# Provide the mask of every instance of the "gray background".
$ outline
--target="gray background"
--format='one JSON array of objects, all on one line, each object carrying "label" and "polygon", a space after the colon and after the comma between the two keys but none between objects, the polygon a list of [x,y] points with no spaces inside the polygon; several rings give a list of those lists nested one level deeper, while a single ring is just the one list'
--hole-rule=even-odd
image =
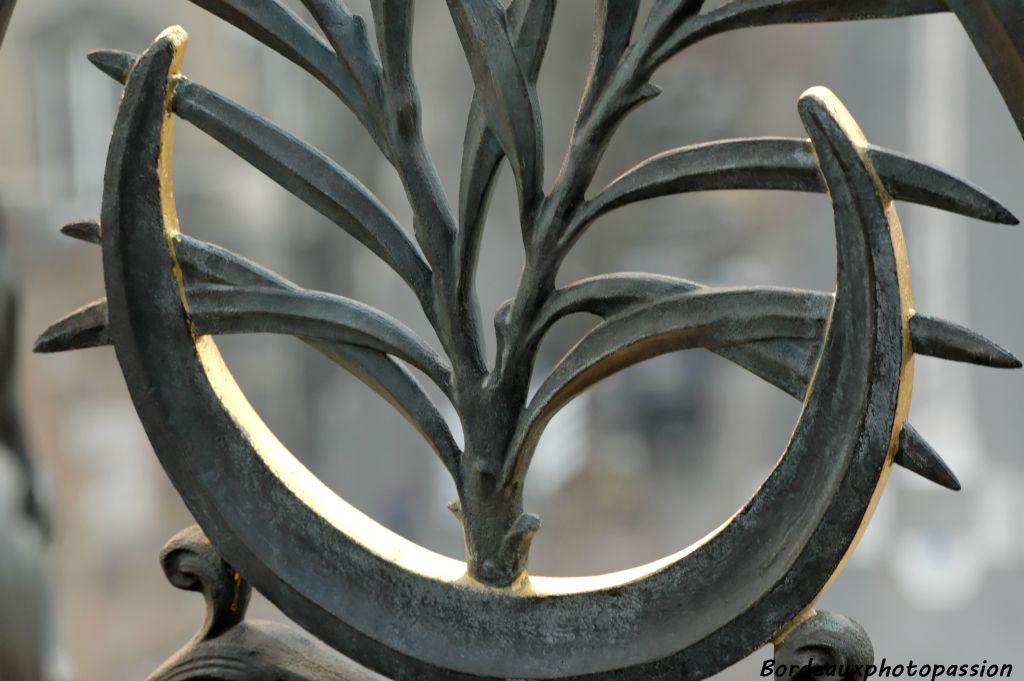
[{"label": "gray background", "polygon": [[[164,541],[191,520],[162,474],[136,419],[109,348],[58,356],[30,356],[30,342],[48,323],[103,293],[98,251],[58,236],[57,227],[74,218],[97,217],[105,149],[117,101],[117,87],[84,61],[84,52],[103,46],[139,51],[166,26],[179,22],[192,34],[185,72],[319,146],[365,182],[408,225],[410,215],[396,176],[349,113],[311,78],[252,39],[184,1],[24,0],[16,10],[0,64],[0,201],[23,290],[22,387],[34,450],[53,475],[58,533],[49,558],[65,640],[76,674],[83,679],[140,679],[189,638],[201,620],[201,600],[167,586],[155,559]],[[720,359],[698,351],[656,359],[602,383],[568,408],[549,426],[529,478],[528,503],[545,521],[534,545],[531,571],[541,575],[591,574],[636,565],[678,550],[715,528],[752,493],[783,449],[800,405]],[[843,99],[872,141],[939,164],[981,185],[1023,217],[1024,146],[980,61],[952,15],[881,22],[755,29],[714,38],[673,59],[654,79],[666,92],[628,118],[607,155],[596,186],[663,149],[735,135],[803,135],[794,104],[806,87],[825,83]],[[1013,663],[1024,674],[1024,460],[1021,451],[1024,375],[955,365],[919,358],[912,420],[958,472],[966,489],[958,495],[925,485],[898,469],[857,554],[819,605],[859,619],[888,661]],[[220,346],[252,402],[292,451],[348,500],[385,525],[434,550],[460,557],[462,536],[444,506],[455,492],[428,449],[402,419],[361,384],[288,338],[226,338]],[[646,270],[717,284],[769,284],[832,289],[834,265],[830,205],[823,197],[761,192],[719,192],[658,199],[616,212],[593,227],[563,267],[562,282],[609,271]],[[242,253],[304,284],[357,298],[394,314],[425,335],[430,331],[403,283],[353,240],[202,134],[181,123],[176,144],[176,194],[184,230]],[[971,325],[1019,354],[1024,353],[1022,232],[902,206],[919,310]],[[471,83],[457,37],[441,0],[419,0],[414,50],[427,139],[453,202]],[[593,5],[583,0],[560,3],[540,82],[549,182],[558,168],[589,62]],[[522,260],[512,182],[505,170],[492,208],[478,281],[485,310],[493,310],[512,293]],[[559,323],[542,350],[539,370],[548,369],[588,326],[584,319]],[[752,678],[768,650],[718,676],[723,680]],[[254,616],[281,617],[260,600]]]}]

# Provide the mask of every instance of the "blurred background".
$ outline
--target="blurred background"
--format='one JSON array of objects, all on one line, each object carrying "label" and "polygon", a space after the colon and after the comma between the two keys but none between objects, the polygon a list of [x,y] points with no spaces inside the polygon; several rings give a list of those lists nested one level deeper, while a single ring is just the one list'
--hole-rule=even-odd
[{"label": "blurred background", "polygon": [[[52,321],[103,293],[98,249],[60,236],[58,226],[77,218],[98,218],[104,158],[120,88],[88,64],[85,52],[102,47],[141,51],[164,27],[181,23],[192,35],[185,72],[323,149],[371,188],[407,226],[412,220],[397,177],[352,116],[312,78],[248,36],[185,1],[33,0],[17,7],[0,62],[0,209],[21,294],[20,385],[32,451],[52,479],[56,534],[47,558],[60,625],[75,679],[141,679],[189,639],[202,621],[202,600],[167,585],[156,560],[162,544],[192,520],[162,473],[136,418],[111,348],[48,356],[29,353],[33,339]],[[664,66],[655,79],[665,93],[629,117],[606,156],[595,189],[660,150],[720,138],[760,135],[805,136],[796,113],[796,100],[807,86],[826,84],[842,98],[872,141],[944,167],[978,184],[1024,217],[1024,144],[975,51],[952,14],[880,22],[763,28],[726,34],[695,46]],[[592,574],[637,565],[679,550],[719,525],[750,496],[784,449],[800,404],[723,360],[701,351],[661,357],[603,382],[563,411],[549,426],[528,479],[528,507],[545,520],[531,553],[533,574]],[[896,468],[873,521],[850,565],[819,604],[863,623],[881,659],[951,664],[991,661],[1024,666],[1024,418],[1024,375],[920,358],[911,420],[958,473],[965,490],[950,493]],[[220,346],[255,407],[293,452],[346,499],[391,529],[438,552],[462,557],[461,531],[445,507],[455,490],[433,454],[402,418],[362,384],[291,338],[224,338]],[[561,282],[612,271],[652,271],[719,285],[769,284],[831,290],[835,284],[831,204],[822,196],[759,192],[711,192],[637,203],[596,223],[563,267]],[[430,338],[429,327],[404,284],[358,243],[200,132],[183,123],[177,126],[175,192],[184,231],[237,251],[311,288],[334,291],[381,308]],[[1023,355],[1024,233],[902,205],[918,310],[970,326]],[[453,204],[472,85],[445,3],[417,3],[415,59],[427,140]],[[543,114],[549,184],[559,167],[589,62],[594,7],[588,2],[561,2],[538,87]],[[514,291],[522,256],[512,181],[507,169],[501,175],[485,236],[478,285],[487,317]],[[538,373],[550,368],[593,322],[575,317],[556,326],[542,349]],[[770,647],[715,678],[734,681],[755,676]],[[252,617],[282,617],[258,599]]]}]

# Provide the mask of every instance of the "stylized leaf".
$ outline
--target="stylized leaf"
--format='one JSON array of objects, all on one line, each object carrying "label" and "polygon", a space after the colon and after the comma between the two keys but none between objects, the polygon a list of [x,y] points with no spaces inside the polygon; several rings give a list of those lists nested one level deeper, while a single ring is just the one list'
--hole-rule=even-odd
[{"label": "stylized leaf", "polygon": [[37,353],[51,353],[111,345],[112,341],[109,334],[106,298],[84,305],[49,326],[35,341],[33,351]]},{"label": "stylized leaf", "polygon": [[[793,138],[752,138],[719,141],[671,150],[650,158],[617,178],[585,205],[566,232],[563,243],[573,243],[592,221],[611,210],[636,201],[672,194],[719,189],[772,189],[824,193],[825,186],[817,167],[809,141]],[[978,188],[939,169],[884,148],[872,146],[868,152],[888,192],[895,198],[938,208],[988,221],[1016,225],[1018,220],[1001,204]]]},{"label": "stylized leaf", "polygon": [[334,49],[334,54],[358,89],[362,100],[366,103],[372,114],[380,111],[384,98],[381,65],[371,46],[364,22],[361,16],[351,14],[341,0],[302,0],[303,4],[314,18]]},{"label": "stylized leaf", "polygon": [[962,488],[959,480],[941,456],[920,435],[913,427],[905,423],[900,435],[899,448],[894,459],[894,463],[923,477],[928,480],[953,491],[958,491]]},{"label": "stylized leaf", "polygon": [[418,134],[420,123],[420,106],[418,93],[413,78],[411,60],[413,17],[413,5],[411,0],[372,0],[372,9],[378,45],[383,64],[382,73],[387,80],[388,91],[387,100],[397,131],[414,131]]},{"label": "stylized leaf", "polygon": [[525,410],[515,433],[501,478],[501,484],[514,479],[525,469],[544,427],[557,412],[574,397],[602,379],[637,363],[666,353],[693,348],[717,348],[742,343],[779,338],[798,338],[809,340],[821,337],[821,325],[803,314],[793,314],[807,294],[801,291],[765,288],[747,288],[687,293],[661,300],[615,316],[586,334],[555,367],[539,388]]},{"label": "stylized leaf", "polygon": [[429,268],[415,246],[394,218],[375,196],[357,180],[325,155],[253,113],[212,91],[190,81],[183,81],[177,87],[172,105],[174,112],[216,139],[315,209],[350,233],[386,262],[409,284],[422,300],[429,297],[430,283]]},{"label": "stylized leaf", "polygon": [[537,315],[528,337],[532,343],[539,343],[548,330],[559,320],[569,315],[583,313],[596,315],[604,319],[654,302],[705,288],[698,283],[683,279],[645,273],[616,273],[587,278],[573,283],[559,289],[551,296]]},{"label": "stylized leaf", "polygon": [[200,334],[272,333],[367,347],[402,359],[421,370],[446,392],[450,391],[450,368],[438,354],[400,322],[380,311],[352,300],[327,293],[308,291],[285,291],[270,288],[202,285],[196,287],[188,297],[190,315]]},{"label": "stylized leaf", "polygon": [[460,449],[444,419],[415,376],[404,367],[386,355],[369,348],[351,345],[342,345],[306,339],[307,343],[372,388],[394,407],[431,445],[453,478],[458,480],[461,474],[459,470]]},{"label": "stylized leaf", "polygon": [[139,55],[121,50],[104,49],[88,52],[87,59],[98,69],[115,80],[123,84],[127,81],[130,73]]},{"label": "stylized leaf", "polygon": [[[580,280],[557,290],[538,314],[527,338],[538,343],[555,322],[572,314],[590,314],[606,319],[638,310],[652,303],[676,298],[683,294],[711,290],[703,285],[684,279],[644,273],[615,273]],[[917,314],[909,320],[913,350],[917,354],[996,368],[1020,368],[1020,362],[1013,354],[979,333],[947,320]],[[775,379],[764,376],[768,381],[789,392],[783,383],[792,383],[797,386],[791,393],[801,398],[819,350],[818,340],[809,341],[787,338],[761,341],[750,341],[713,351],[759,375],[771,364],[787,363],[774,358],[781,354],[804,358],[795,364],[789,364],[781,370],[787,375]],[[813,291],[800,291],[799,296],[785,299],[793,304],[788,314],[804,318],[822,328],[833,298],[832,294]],[[807,366],[806,372],[796,370],[800,366]]]},{"label": "stylized leaf", "polygon": [[998,368],[1021,368],[1021,362],[1007,350],[968,328],[940,319],[917,314],[909,320],[914,353],[955,361],[970,363]]},{"label": "stylized leaf", "polygon": [[366,98],[358,80],[342,65],[334,51],[288,8],[276,0],[192,0],[193,3],[234,25],[296,64],[318,79],[346,104],[369,131],[376,136],[373,114],[373,101]]},{"label": "stylized leaf", "polygon": [[[489,127],[478,96],[474,95],[471,105],[464,142],[459,194],[460,242],[459,252],[475,254],[479,244],[483,222],[500,162],[505,155],[501,145]],[[507,11],[507,20],[520,65],[525,71],[530,83],[535,85],[545,52],[556,4],[549,0],[513,0]]]},{"label": "stylized leaf", "polygon": [[585,120],[590,114],[597,96],[607,84],[629,45],[639,9],[639,0],[600,0],[597,4],[597,28],[594,35],[591,62],[577,120]]},{"label": "stylized leaf", "polygon": [[495,135],[512,165],[519,193],[524,228],[529,231],[533,215],[542,195],[543,161],[542,125],[535,89],[509,35],[505,12],[495,0],[448,0],[448,5],[470,66],[477,97],[490,129]]},{"label": "stylized leaf", "polygon": [[732,30],[761,26],[792,23],[826,22],[899,17],[948,11],[945,0],[844,0],[836,2],[825,2],[821,0],[733,0],[722,6],[696,17],[690,22],[678,27],[672,35],[660,43],[647,59],[648,68],[653,69],[687,46],[704,38]]},{"label": "stylized leaf", "polygon": [[[356,345],[301,338],[309,345],[350,372],[396,408],[431,445],[451,473],[457,475],[460,450],[443,417],[414,375],[385,353]],[[194,295],[197,286],[214,283],[242,286],[278,287],[282,289],[302,292],[298,285],[228,250],[183,234],[175,236],[175,253],[185,275],[186,295]],[[34,348],[36,352],[57,352],[111,344],[107,323],[106,300],[100,300],[82,308],[50,326],[38,339]],[[62,230],[65,234],[90,243],[100,243],[100,230],[97,221],[67,224]],[[197,317],[197,328],[207,328],[208,322],[201,317],[202,311],[193,309],[190,314]]]},{"label": "stylized leaf", "polygon": [[[458,297],[463,308],[475,309],[474,288],[477,260],[487,212],[500,164],[505,155],[501,145],[489,127],[478,97],[474,95],[470,108],[463,147],[459,193],[459,227],[455,249],[455,261],[458,267]],[[545,52],[556,3],[552,0],[513,0],[507,11],[507,20],[520,64],[526,71],[531,85],[536,83]]]},{"label": "stylized leaf", "polygon": [[1020,222],[1008,209],[980,188],[937,167],[911,158],[898,152],[871,145],[868,152],[871,160],[889,192],[895,199],[932,207],[990,222],[1011,225],[1015,225]]},{"label": "stylized leaf", "polygon": [[[422,302],[429,301],[431,270],[415,245],[390,213],[364,185],[324,154],[263,118],[221,95],[193,81],[183,78],[175,90],[171,109],[180,117],[201,129],[360,241],[389,265],[407,282]],[[123,70],[112,65],[126,63],[125,53],[107,52],[91,54],[92,61],[110,75],[117,77]]]},{"label": "stylized leaf", "polygon": [[99,221],[76,221],[63,225],[60,230],[62,234],[84,242],[99,245],[102,237],[102,232]]},{"label": "stylized leaf", "polygon": [[[741,343],[720,347],[707,347],[710,351],[740,366],[799,400],[803,399],[821,350],[824,324],[833,299],[831,294],[806,291],[779,303],[790,307],[787,314],[804,320],[802,328],[814,327],[819,330],[810,337],[785,337],[757,340],[752,337]],[[691,281],[647,274],[621,273],[584,279],[558,290],[541,312],[529,336],[531,343],[539,343],[545,332],[559,319],[572,314],[585,313],[611,320],[641,310],[655,302],[678,299],[688,293],[709,290]],[[1021,362],[1009,352],[977,333],[945,320],[915,314],[910,323],[914,353],[998,368],[1020,368]],[[959,489],[959,484],[937,453],[909,424],[902,434],[896,463],[949,489]]]},{"label": "stylized leaf", "polygon": [[443,279],[446,290],[451,268],[450,264],[457,228],[455,218],[422,135],[419,95],[414,81],[411,54],[413,18],[413,3],[409,0],[374,0],[372,6],[387,95],[384,99],[391,145],[391,160],[401,179],[413,213],[416,238],[430,263]]},{"label": "stylized leaf", "polygon": [[680,26],[685,26],[688,20],[693,18],[702,8],[705,0],[656,0],[648,15],[644,25],[637,40],[638,49],[645,54],[649,54],[665,43]]}]

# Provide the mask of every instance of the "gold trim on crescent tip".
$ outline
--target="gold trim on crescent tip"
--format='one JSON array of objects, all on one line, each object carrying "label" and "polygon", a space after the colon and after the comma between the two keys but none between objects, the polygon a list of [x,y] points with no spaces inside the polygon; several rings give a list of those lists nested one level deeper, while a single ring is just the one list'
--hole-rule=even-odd
[{"label": "gold trim on crescent tip", "polygon": [[[172,53],[172,60],[168,70],[168,85],[165,95],[165,102],[161,134],[161,145],[158,170],[159,178],[159,192],[163,217],[164,231],[173,264],[174,274],[178,284],[180,298],[187,317],[190,310],[185,288],[182,269],[176,254],[174,239],[180,232],[180,228],[173,190],[175,116],[171,109],[174,93],[182,78],[181,70],[188,43],[188,34],[183,27],[175,25],[165,30],[156,39],[170,42]],[[194,338],[197,334],[189,317],[189,325]]]},{"label": "gold trim on crescent tip", "polygon": [[[889,224],[900,294],[902,325],[902,347],[901,370],[895,415],[888,448],[882,470],[859,527],[844,555],[825,584],[803,611],[780,629],[773,638],[773,644],[778,645],[801,623],[814,615],[816,603],[831,586],[850,560],[871,520],[887,483],[899,445],[899,436],[908,417],[912,395],[915,360],[909,323],[914,314],[914,309],[908,253],[900,219],[897,214],[894,201],[887,191],[869,155],[869,143],[859,125],[844,105],[827,88],[815,87],[806,91],[802,96],[811,95],[823,90],[828,96],[824,98],[830,111],[846,132],[870,174]],[[812,152],[818,164],[817,153],[812,144]]]}]

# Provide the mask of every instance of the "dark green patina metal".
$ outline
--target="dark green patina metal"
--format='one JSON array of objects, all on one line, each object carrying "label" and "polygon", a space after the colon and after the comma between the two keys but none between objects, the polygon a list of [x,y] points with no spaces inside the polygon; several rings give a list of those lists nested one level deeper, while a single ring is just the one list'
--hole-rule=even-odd
[{"label": "dark green patina metal", "polygon": [[[552,188],[543,187],[544,140],[535,87],[555,9],[553,0],[448,0],[476,89],[467,124],[458,206],[450,207],[424,143],[410,57],[413,2],[373,1],[376,51],[362,20],[337,0],[303,0],[327,41],[276,0],[192,0],[258,39],[316,77],[351,109],[402,179],[414,218],[408,232],[360,182],[323,154],[257,115],[179,73],[186,34],[170,28],[141,56],[105,50],[89,58],[126,87],[109,151],[101,221],[66,225],[68,235],[102,245],[107,297],[56,323],[41,336],[36,349],[50,351],[113,344],[142,422],[162,463],[211,543],[193,531],[185,554],[204,566],[192,571],[164,562],[175,585],[205,590],[211,608],[206,628],[154,678],[250,678],[279,672],[289,678],[353,678],[334,654],[243,622],[228,602],[250,582],[309,632],[364,666],[395,679],[545,678],[646,679],[706,678],[775,638],[782,660],[821,634],[836,659],[864,660],[872,654],[851,623],[809,610],[850,553],[893,462],[954,490],[960,485],[939,456],[905,420],[914,353],[998,367],[1020,367],[1015,357],[974,332],[913,311],[895,200],[920,203],[993,222],[1017,223],[1003,206],[974,186],[899,153],[868,144],[835,95],[818,87],[804,94],[797,109],[809,139],[761,138],[721,141],[664,152],[594,192],[594,173],[617,127],[633,109],[659,94],[651,79],[660,65],[687,46],[730,30],[771,24],[896,17],[954,10],[969,30],[1019,125],[1024,98],[1024,52],[1014,30],[1024,19],[1024,4],[1014,1],[966,3],[938,0],[735,0],[705,12],[699,0],[657,0],[638,31],[639,2],[600,1],[590,71],[565,158]],[[805,402],[787,451],[758,492],[728,523],[694,549],[632,573],[566,585],[526,574],[530,543],[541,522],[522,507],[530,456],[546,424],[560,408],[596,381],[650,357],[690,348],[709,348]],[[441,558],[368,525],[308,474],[288,469],[288,455],[234,398],[231,377],[218,373],[210,335],[255,332],[295,335],[360,378],[400,411],[432,445],[459,491],[451,507],[464,528],[466,564]],[[616,207],[657,196],[715,189],[777,189],[829,194],[835,211],[838,275],[835,293],[757,287],[718,289],[668,277],[617,273],[556,287],[559,265],[589,225]],[[437,353],[399,321],[353,300],[303,288],[218,246],[181,234],[171,211],[169,110],[229,148],[359,240],[411,286],[444,351]],[[477,256],[496,173],[506,158],[515,178],[526,259],[516,293],[494,316],[498,347],[493,367],[486,364],[474,282]],[[601,318],[529,396],[538,344],[555,321],[580,312]],[[432,399],[405,365],[417,368],[447,396],[460,416],[466,443],[460,448]],[[264,649],[272,638],[274,654],[245,666],[245,652]]]}]

